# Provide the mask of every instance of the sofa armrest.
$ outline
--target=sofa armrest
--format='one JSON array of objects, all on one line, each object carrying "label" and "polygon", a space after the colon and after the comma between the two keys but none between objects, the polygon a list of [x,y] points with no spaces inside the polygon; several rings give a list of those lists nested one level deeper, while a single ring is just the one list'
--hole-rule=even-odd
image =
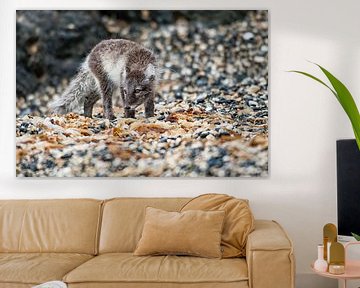
[{"label": "sofa armrest", "polygon": [[294,280],[295,268],[295,262],[293,252],[293,246],[291,241],[282,227],[277,222],[268,220],[255,220],[255,229],[248,237],[246,251],[246,256],[248,268],[249,280],[249,284],[250,288],[266,288],[270,287],[285,288],[294,288],[295,286]]}]

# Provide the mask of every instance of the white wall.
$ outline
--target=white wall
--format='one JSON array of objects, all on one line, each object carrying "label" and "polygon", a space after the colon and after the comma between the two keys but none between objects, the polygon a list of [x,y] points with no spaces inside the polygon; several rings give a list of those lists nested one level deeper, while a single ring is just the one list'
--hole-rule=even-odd
[{"label": "white wall", "polygon": [[[346,117],[332,95],[323,88],[307,79],[284,71],[294,68],[317,72],[306,60],[312,60],[322,64],[344,81],[360,103],[360,39],[359,35],[360,21],[359,12],[360,4],[359,0],[335,1],[317,0],[290,1],[286,0],[200,1],[151,0],[151,6],[144,1],[130,0],[76,0],[36,0],[2,0],[0,9],[1,59],[0,96],[2,100],[0,108],[0,198],[55,198],[84,197],[105,198],[119,196],[191,196],[209,192],[225,193],[250,199],[256,217],[278,220],[287,230],[294,242],[297,261],[298,287],[335,287],[335,282],[324,282],[321,278],[312,275],[309,265],[316,255],[316,246],[321,240],[322,226],[328,222],[336,222],[336,184],[335,139],[353,137]],[[73,179],[15,179],[15,9],[40,9],[123,9],[129,8],[178,9],[192,8],[211,9],[270,9],[271,58],[271,90],[270,116],[271,120],[270,177],[265,179]]]}]

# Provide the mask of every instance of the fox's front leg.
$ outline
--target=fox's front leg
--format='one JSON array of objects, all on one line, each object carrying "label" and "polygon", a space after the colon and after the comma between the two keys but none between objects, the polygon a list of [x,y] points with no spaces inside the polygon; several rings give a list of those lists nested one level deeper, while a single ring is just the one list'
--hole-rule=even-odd
[{"label": "fox's front leg", "polygon": [[135,118],[135,109],[128,106],[127,105],[126,96],[123,87],[120,87],[120,95],[122,102],[122,103],[124,107],[124,117],[127,118]]},{"label": "fox's front leg", "polygon": [[104,114],[107,119],[112,120],[116,118],[114,115],[113,111],[112,102],[113,90],[114,92],[114,87],[112,83],[106,79],[102,79],[98,82],[100,82],[101,96],[102,96],[103,104]]},{"label": "fox's front leg", "polygon": [[154,93],[152,92],[150,97],[144,102],[145,112],[145,116],[146,118],[153,117],[154,115]]}]

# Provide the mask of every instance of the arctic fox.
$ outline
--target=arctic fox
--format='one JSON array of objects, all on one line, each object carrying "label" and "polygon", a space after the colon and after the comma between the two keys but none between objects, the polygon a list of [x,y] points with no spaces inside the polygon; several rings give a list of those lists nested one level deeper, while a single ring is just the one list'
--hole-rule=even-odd
[{"label": "arctic fox", "polygon": [[143,104],[145,108],[145,117],[152,117],[154,114],[154,100],[155,90],[158,79],[158,68],[156,58],[153,52],[137,43],[127,40],[121,39],[103,40],[93,48],[80,68],[76,76],[71,80],[70,84],[58,100],[54,101],[51,105],[51,107],[55,113],[64,114],[79,109],[83,107],[85,116],[92,117],[92,112],[94,104],[101,98],[103,103],[104,114],[106,118],[111,120],[115,118],[113,110],[112,98],[113,94],[120,91],[120,99],[125,111],[125,117],[135,117],[135,108]]}]

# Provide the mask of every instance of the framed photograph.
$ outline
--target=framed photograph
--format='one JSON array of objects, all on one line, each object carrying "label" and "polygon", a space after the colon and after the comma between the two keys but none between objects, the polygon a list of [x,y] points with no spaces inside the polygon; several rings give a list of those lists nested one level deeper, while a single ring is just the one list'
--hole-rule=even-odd
[{"label": "framed photograph", "polygon": [[93,11],[17,10],[16,19],[16,177],[264,177],[268,176],[268,53],[269,49],[268,30],[268,10],[210,11]]}]

